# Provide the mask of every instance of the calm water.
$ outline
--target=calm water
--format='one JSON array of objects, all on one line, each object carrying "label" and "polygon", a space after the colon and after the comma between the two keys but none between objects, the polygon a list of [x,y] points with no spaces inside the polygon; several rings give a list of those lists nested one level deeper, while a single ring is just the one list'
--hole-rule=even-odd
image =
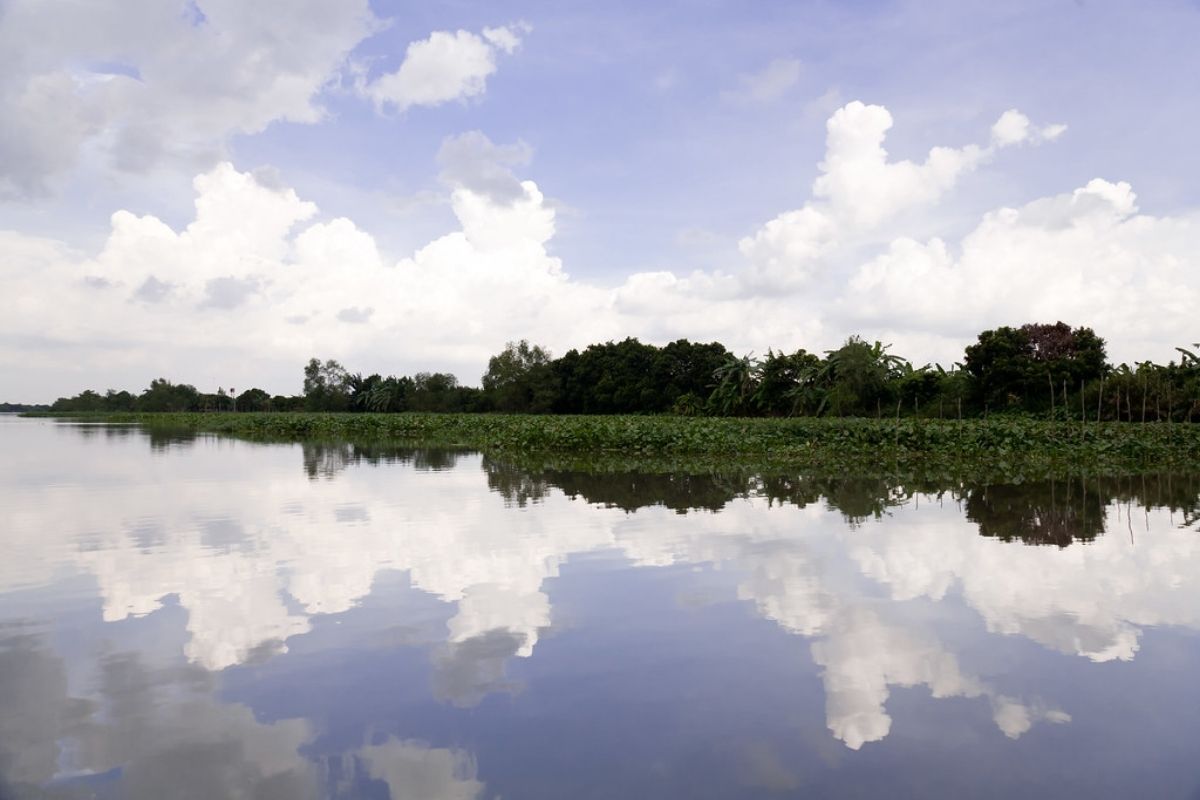
[{"label": "calm water", "polygon": [[76,426],[0,417],[0,797],[267,798],[352,797],[427,800],[480,798],[1075,797],[1200,798],[1200,476],[1067,480],[1012,486],[912,486],[789,477],[636,475],[522,470],[470,453],[257,444],[207,437],[153,437],[135,429]]}]

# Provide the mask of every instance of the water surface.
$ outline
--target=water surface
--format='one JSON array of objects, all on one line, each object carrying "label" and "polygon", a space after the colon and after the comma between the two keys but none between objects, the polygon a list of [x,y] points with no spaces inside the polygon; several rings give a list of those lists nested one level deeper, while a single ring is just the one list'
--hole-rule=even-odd
[{"label": "water surface", "polygon": [[1200,476],[1077,477],[1012,485],[936,484],[752,474],[660,475],[521,468],[472,453],[318,444],[279,445],[2,417],[0,426],[0,798],[430,798],[1200,797]]}]

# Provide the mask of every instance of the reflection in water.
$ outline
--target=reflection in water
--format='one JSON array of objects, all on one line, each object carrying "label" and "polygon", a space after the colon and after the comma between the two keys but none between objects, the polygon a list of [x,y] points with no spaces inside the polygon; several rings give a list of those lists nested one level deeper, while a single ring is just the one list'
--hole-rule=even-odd
[{"label": "reflection in water", "polygon": [[1047,544],[1065,547],[1075,541],[1088,542],[1103,532],[1106,509],[1111,497],[1106,498],[1097,491],[1088,494],[1089,479],[1068,479],[1061,481],[1049,481],[1019,485],[985,486],[968,491],[966,502],[966,517],[979,525],[980,535],[996,537],[1006,541],[1017,539],[1028,544]]},{"label": "reflection in water", "polygon": [[0,768],[7,796],[42,796],[36,787],[52,785],[56,797],[92,797],[102,790],[105,795],[134,798],[316,797],[317,783],[313,767],[297,751],[313,734],[303,719],[262,724],[246,706],[220,703],[213,698],[213,677],[196,667],[152,668],[131,653],[104,655],[94,667],[95,692],[86,699],[69,696],[64,665],[36,636],[17,636],[0,642],[0,706],[6,710],[0,721]]},{"label": "reflection in water", "polygon": [[435,697],[461,707],[470,707],[478,704],[486,695],[497,692],[511,692],[518,686],[506,678],[505,666],[508,659],[521,653],[525,637],[504,627],[497,627],[470,638],[445,644],[435,657],[433,688]]},{"label": "reflection in water", "polygon": [[803,507],[822,501],[852,525],[883,518],[891,509],[920,502],[921,496],[940,502],[949,500],[964,507],[967,519],[978,524],[981,535],[1030,544],[1067,545],[1074,541],[1090,541],[1105,530],[1111,506],[1137,506],[1141,510],[1164,509],[1179,515],[1182,527],[1200,526],[1200,475],[1157,474],[1117,477],[1075,476],[1017,483],[977,485],[969,482],[905,481],[887,479],[765,474],[732,471],[697,474],[650,474],[615,471],[597,473],[575,470],[529,469],[484,456],[483,465],[489,488],[519,508],[542,500],[554,489],[592,503],[629,512],[660,505],[682,514],[691,511],[720,511],[736,499],[762,497],[768,502]]},{"label": "reflection in water", "polygon": [[[96,693],[89,699],[69,698],[62,660],[51,653],[37,637],[25,635],[0,640],[0,751],[0,797],[39,797],[84,798],[98,795],[149,800],[165,798],[254,798],[287,800],[319,797],[331,778],[299,753],[316,736],[311,724],[298,718],[262,724],[246,706],[217,701],[212,674],[198,668],[152,668],[133,653],[107,654],[96,666]],[[475,779],[475,764],[466,752],[388,739],[362,748],[342,759],[350,765],[329,793],[341,797],[359,797],[363,779],[383,781],[395,798],[432,798],[436,800],[468,800],[480,795],[484,785]],[[355,765],[365,766],[365,775],[356,775]]]},{"label": "reflection in water", "polygon": [[382,444],[357,444],[347,443],[305,442],[300,444],[303,455],[304,469],[309,478],[332,478],[349,466],[367,464],[372,466],[387,465],[411,465],[418,470],[440,471],[453,469],[463,452],[443,449],[422,449]]},{"label": "reflection in water", "polygon": [[476,779],[476,765],[468,754],[458,750],[430,748],[419,743],[404,742],[391,739],[383,743],[365,746],[357,754],[371,776],[387,785],[391,800],[424,800],[429,797],[438,800],[471,800],[481,795],[485,786]]},{"label": "reflection in water", "polygon": [[[11,510],[0,581],[6,621],[75,596],[95,603],[94,616],[38,611],[38,618],[91,631],[96,645],[85,652],[22,622],[0,629],[0,797],[51,788],[63,796],[179,797],[178,782],[204,797],[370,796],[472,798],[491,786],[483,750],[500,740],[474,738],[468,721],[500,712],[547,714],[534,663],[556,664],[591,645],[586,609],[569,600],[574,576],[591,558],[612,588],[600,602],[620,606],[627,573],[694,574],[700,588],[764,621],[782,639],[803,644],[823,698],[822,727],[850,753],[895,736],[895,697],[906,688],[940,700],[916,712],[905,699],[905,720],[967,706],[1006,742],[1061,723],[1084,732],[1087,704],[1061,699],[1063,688],[988,657],[1023,642],[1087,665],[1135,661],[1147,630],[1200,631],[1200,536],[1195,532],[1200,484],[1197,476],[1097,477],[983,486],[723,472],[683,475],[522,468],[471,453],[343,444],[265,445],[206,437],[152,440],[127,428],[109,438],[95,428],[57,429],[24,424],[0,429],[27,463],[0,473],[0,501]],[[269,670],[281,681],[303,667],[317,684],[334,679],[338,636],[380,642],[399,625],[413,632],[383,651],[414,650],[424,665],[359,688],[385,695],[417,683],[427,716],[459,714],[426,730],[368,716],[352,725],[223,698],[221,686],[246,671]],[[605,678],[632,691],[641,679],[634,668],[657,650],[670,654],[677,628],[654,628],[655,607],[641,604],[622,617],[618,630],[651,632],[626,669]],[[805,783],[768,748],[750,744],[756,785],[803,793]],[[368,616],[382,575],[403,573],[406,596],[429,598],[426,611],[396,599]],[[757,662],[731,645],[721,654],[752,670],[732,683],[749,693]],[[715,631],[714,647],[752,622],[730,617]],[[583,656],[559,678],[557,683],[589,674]],[[568,691],[555,712],[568,714],[576,701]],[[698,699],[733,690],[700,685]],[[706,618],[710,606],[700,603],[687,618]],[[136,633],[151,624],[173,633],[155,635]],[[686,681],[691,666],[673,666]]]}]

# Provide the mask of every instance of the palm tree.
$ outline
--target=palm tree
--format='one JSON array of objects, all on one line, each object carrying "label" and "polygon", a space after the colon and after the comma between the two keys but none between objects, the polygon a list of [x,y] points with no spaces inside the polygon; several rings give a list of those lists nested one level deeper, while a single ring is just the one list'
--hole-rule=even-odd
[{"label": "palm tree", "polygon": [[366,405],[371,411],[380,412],[396,412],[406,410],[410,379],[404,378],[398,379],[394,376],[390,376],[378,382],[371,388],[366,397]]},{"label": "palm tree", "polygon": [[796,384],[785,393],[784,397],[791,402],[789,416],[793,416],[806,409],[814,409],[813,413],[818,416],[823,412],[828,400],[827,387],[820,380],[825,368],[824,362],[816,362],[804,366],[798,371]]},{"label": "palm tree", "polygon": [[710,401],[722,414],[729,415],[745,412],[758,382],[760,362],[754,359],[751,353],[742,357],[730,356],[727,361],[714,371],[714,377],[718,384],[710,397]]},{"label": "palm tree", "polygon": [[851,336],[842,347],[836,350],[826,351],[826,358],[817,377],[818,381],[828,389],[828,399],[833,405],[836,413],[841,413],[845,410],[861,413],[868,407],[873,407],[888,391],[889,384],[903,375],[906,367],[912,369],[904,358],[887,352],[890,346],[877,341],[869,344],[859,336]]}]

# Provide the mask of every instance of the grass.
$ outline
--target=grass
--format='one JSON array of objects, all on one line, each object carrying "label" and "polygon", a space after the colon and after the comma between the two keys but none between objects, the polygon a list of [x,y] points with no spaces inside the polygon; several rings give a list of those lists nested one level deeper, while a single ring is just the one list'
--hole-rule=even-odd
[{"label": "grass", "polygon": [[592,462],[609,460],[692,464],[791,467],[832,472],[872,473],[899,471],[989,474],[1043,474],[1062,471],[1131,472],[1166,469],[1200,470],[1200,425],[1157,423],[1073,423],[997,416],[984,420],[866,419],[858,418],[690,418],[667,416],[602,416],[457,414],[191,413],[105,413],[60,415],[99,422],[137,423],[152,429],[202,431],[263,440],[286,441],[323,440],[404,442],[429,446],[466,447],[500,455],[551,455]]}]

